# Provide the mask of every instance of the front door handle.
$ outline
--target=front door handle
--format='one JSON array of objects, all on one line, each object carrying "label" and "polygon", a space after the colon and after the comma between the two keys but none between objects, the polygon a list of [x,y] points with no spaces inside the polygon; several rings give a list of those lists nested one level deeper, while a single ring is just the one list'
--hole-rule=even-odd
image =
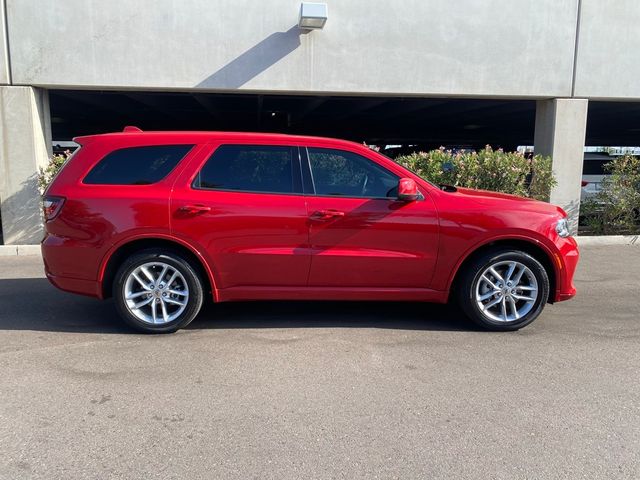
[{"label": "front door handle", "polygon": [[211,207],[204,205],[184,205],[186,206],[181,206],[178,210],[180,213],[194,215],[205,213],[210,211]]},{"label": "front door handle", "polygon": [[326,221],[331,219],[345,216],[345,212],[334,210],[320,210],[316,211],[310,215],[310,219],[320,221]]}]

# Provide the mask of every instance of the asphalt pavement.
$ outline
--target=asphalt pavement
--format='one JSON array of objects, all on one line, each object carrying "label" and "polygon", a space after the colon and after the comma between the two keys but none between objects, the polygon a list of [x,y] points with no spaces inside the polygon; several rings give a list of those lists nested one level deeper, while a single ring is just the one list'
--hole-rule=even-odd
[{"label": "asphalt pavement", "polygon": [[118,321],[113,304],[57,291],[44,279],[40,257],[1,257],[0,262],[0,479],[112,478],[161,479],[559,479],[640,479],[640,248],[631,246],[584,247],[576,279],[578,298],[551,306],[531,326],[514,333],[489,333],[477,330],[448,307],[421,304],[288,302],[209,305],[190,327],[173,335],[147,336],[131,332]]}]

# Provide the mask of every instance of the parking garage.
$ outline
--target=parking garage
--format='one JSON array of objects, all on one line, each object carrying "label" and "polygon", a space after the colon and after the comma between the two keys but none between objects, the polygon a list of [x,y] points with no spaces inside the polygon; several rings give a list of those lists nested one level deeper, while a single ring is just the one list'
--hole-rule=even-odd
[{"label": "parking garage", "polygon": [[439,147],[480,148],[486,144],[510,150],[523,145],[534,146],[536,153],[552,156],[556,184],[549,199],[569,212],[575,232],[579,210],[584,146],[638,146],[640,99],[636,66],[638,7],[632,0],[625,0],[613,10],[593,0],[540,2],[521,0],[494,3],[425,1],[393,4],[376,1],[330,2],[320,29],[310,29],[300,24],[300,1],[274,0],[252,3],[250,10],[235,0],[180,2],[157,0],[152,10],[130,1],[124,9],[118,2],[32,0],[0,2],[0,195],[5,244],[37,244],[42,234],[36,174],[51,154],[53,146],[79,135],[121,130],[127,124],[147,130],[185,129],[274,131],[339,137],[372,144],[424,149]]}]

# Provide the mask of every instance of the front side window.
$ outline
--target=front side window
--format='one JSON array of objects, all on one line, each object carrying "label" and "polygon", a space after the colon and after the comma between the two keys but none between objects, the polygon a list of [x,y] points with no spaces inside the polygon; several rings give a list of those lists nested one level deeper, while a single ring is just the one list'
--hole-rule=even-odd
[{"label": "front side window", "polygon": [[337,196],[375,198],[396,197],[399,177],[388,171],[374,162],[356,153],[335,149],[315,148],[311,147],[307,149],[316,194],[324,196]]},{"label": "front side window", "polygon": [[157,145],[155,146],[132,147],[115,150],[108,154],[94,166],[84,179],[83,183],[97,185],[144,185],[156,183],[166,177],[194,145]]},{"label": "front side window", "polygon": [[295,170],[294,158],[297,162],[297,149],[288,146],[244,145],[223,145],[216,149],[198,174],[194,182],[194,188],[271,193],[296,193]]}]

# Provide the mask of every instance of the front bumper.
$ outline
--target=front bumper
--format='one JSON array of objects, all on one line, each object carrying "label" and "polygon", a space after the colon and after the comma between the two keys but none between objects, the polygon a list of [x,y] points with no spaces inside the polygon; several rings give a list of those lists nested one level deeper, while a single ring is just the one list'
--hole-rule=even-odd
[{"label": "front bumper", "polygon": [[559,252],[554,254],[555,258],[556,278],[556,289],[553,298],[553,302],[558,302],[568,300],[572,298],[576,295],[576,290],[573,279],[579,259],[579,252],[577,243],[573,237],[559,238],[556,242]]}]

